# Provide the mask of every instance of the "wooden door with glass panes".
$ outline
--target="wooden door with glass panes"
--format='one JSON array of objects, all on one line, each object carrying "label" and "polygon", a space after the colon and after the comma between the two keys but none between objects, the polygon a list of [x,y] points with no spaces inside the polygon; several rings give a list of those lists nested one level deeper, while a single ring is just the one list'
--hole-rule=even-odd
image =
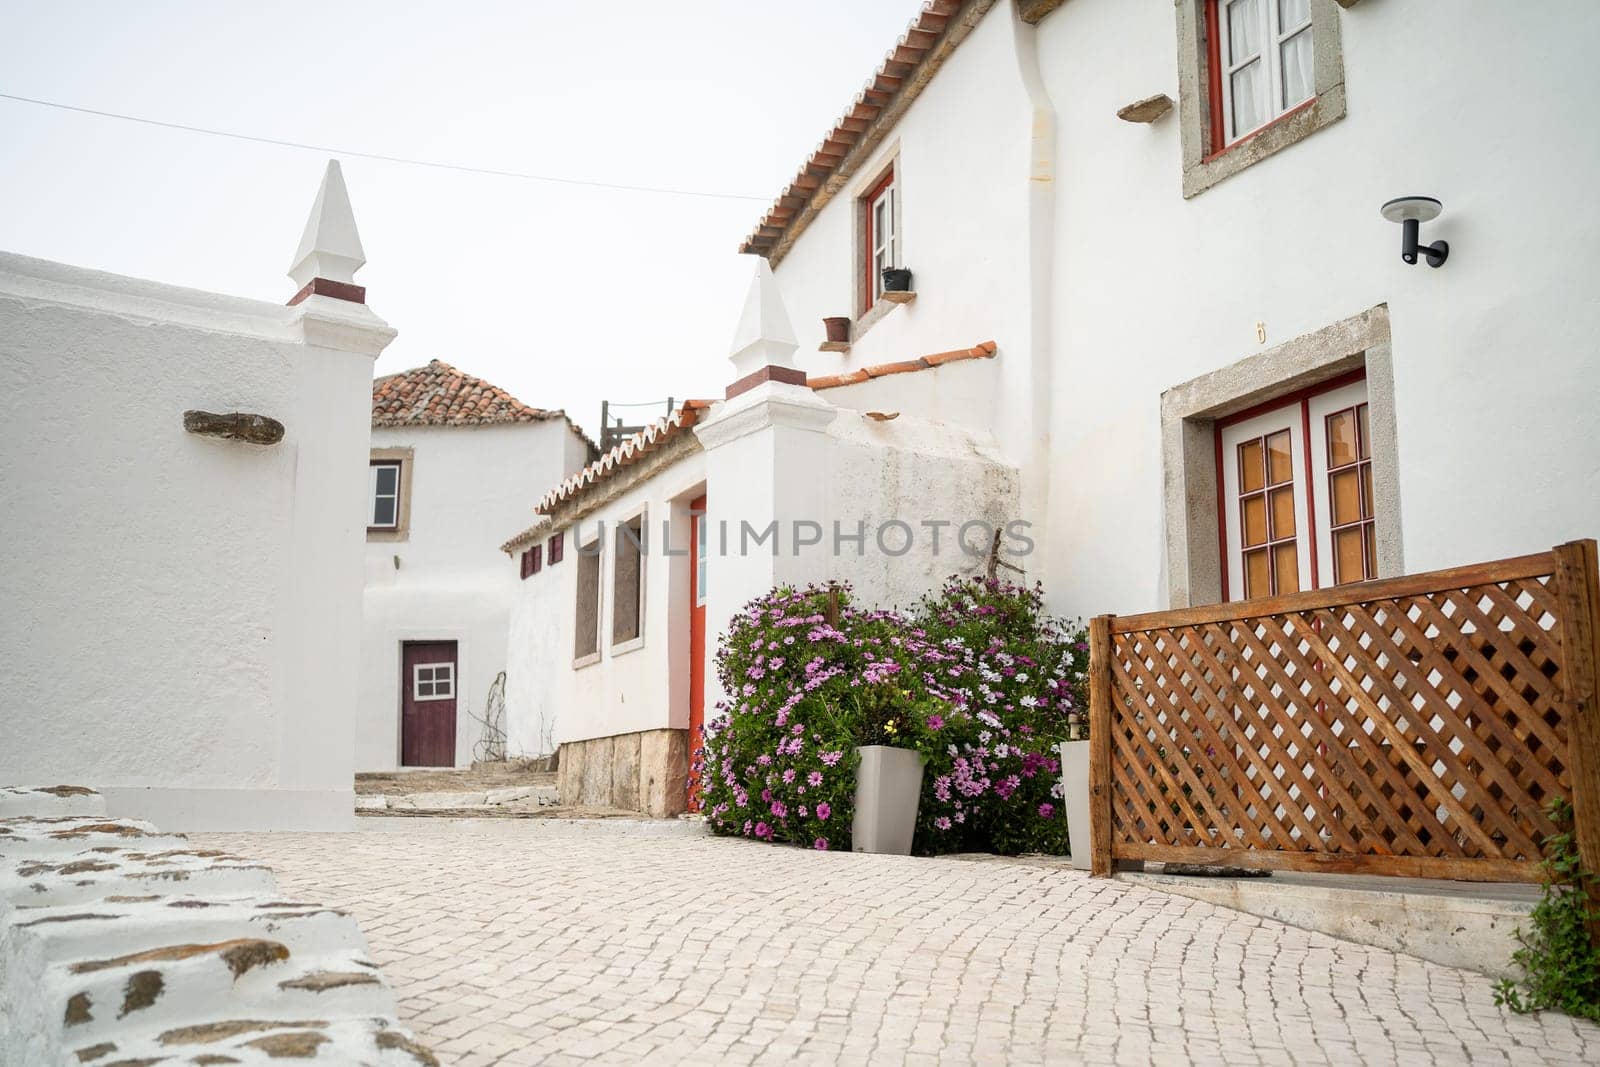
[{"label": "wooden door with glass panes", "polygon": [[1219,421],[1217,432],[1225,600],[1254,599],[1376,578],[1370,430],[1365,379],[1344,379]]}]

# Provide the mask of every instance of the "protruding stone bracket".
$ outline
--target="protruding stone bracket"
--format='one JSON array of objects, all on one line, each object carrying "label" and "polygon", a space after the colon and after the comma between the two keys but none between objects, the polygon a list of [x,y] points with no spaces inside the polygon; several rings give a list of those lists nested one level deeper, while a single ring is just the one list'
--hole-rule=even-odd
[{"label": "protruding stone bracket", "polygon": [[186,432],[204,436],[243,441],[260,445],[272,445],[281,441],[285,433],[285,426],[277,420],[258,414],[243,412],[219,414],[196,410],[184,411],[183,421]]}]

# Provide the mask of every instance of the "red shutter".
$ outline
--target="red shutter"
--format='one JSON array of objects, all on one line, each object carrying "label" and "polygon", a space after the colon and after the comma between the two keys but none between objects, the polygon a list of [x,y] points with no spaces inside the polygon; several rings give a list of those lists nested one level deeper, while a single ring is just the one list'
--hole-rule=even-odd
[{"label": "red shutter", "polygon": [[542,568],[542,546],[535,545],[529,551],[531,554],[531,573],[535,574],[539,573]]},{"label": "red shutter", "polygon": [[562,561],[564,554],[564,532],[553,534],[549,540],[549,564],[554,565]]}]

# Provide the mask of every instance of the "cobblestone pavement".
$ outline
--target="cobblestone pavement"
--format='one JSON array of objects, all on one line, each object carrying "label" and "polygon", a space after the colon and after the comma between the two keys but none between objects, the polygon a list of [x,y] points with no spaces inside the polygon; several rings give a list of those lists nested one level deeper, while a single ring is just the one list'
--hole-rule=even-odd
[{"label": "cobblestone pavement", "polygon": [[194,835],[268,860],[293,894],[351,909],[399,996],[402,1019],[448,1063],[464,1065],[601,1062],[1104,1063],[1576,1064],[1600,1062],[1600,1028],[1553,1014],[1518,1017],[1493,1006],[1490,979],[1181,898],[1037,863],[829,854],[707,837],[685,823],[372,819],[353,834]]}]

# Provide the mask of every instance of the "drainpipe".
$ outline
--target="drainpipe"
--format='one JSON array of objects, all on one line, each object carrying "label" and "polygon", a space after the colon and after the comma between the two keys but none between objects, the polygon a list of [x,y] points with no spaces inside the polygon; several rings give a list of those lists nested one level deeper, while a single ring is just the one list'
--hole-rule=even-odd
[{"label": "drainpipe", "polygon": [[1038,28],[1023,21],[1014,0],[1009,1],[1018,74],[1030,103],[1030,131],[1027,185],[1027,233],[1026,282],[1028,329],[1029,399],[1025,440],[1029,442],[1022,470],[1022,516],[1035,524],[1037,548],[1025,567],[1035,579],[1042,577],[1049,556],[1043,534],[1048,518],[1052,389],[1054,362],[1053,307],[1055,236],[1057,114],[1041,76],[1038,49]]}]

